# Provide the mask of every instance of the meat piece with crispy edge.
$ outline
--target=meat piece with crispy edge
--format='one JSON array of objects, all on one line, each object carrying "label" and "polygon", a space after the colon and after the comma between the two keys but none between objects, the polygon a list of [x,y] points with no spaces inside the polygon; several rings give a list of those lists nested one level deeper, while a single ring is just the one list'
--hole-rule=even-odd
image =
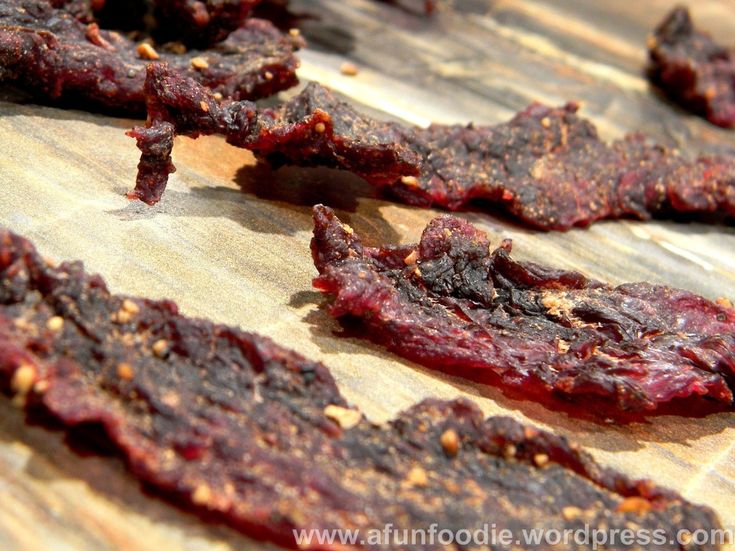
[{"label": "meat piece with crispy edge", "polygon": [[730,128],[735,126],[735,55],[734,50],[720,46],[707,34],[696,30],[686,7],[679,6],[673,9],[657,27],[648,40],[649,58],[649,75],[654,84],[658,85],[666,95],[687,109],[705,118],[715,125]]},{"label": "meat piece with crispy edge", "polygon": [[493,251],[485,234],[463,220],[446,215],[433,220],[425,229],[419,245],[369,248],[325,206],[316,206],[314,212],[315,226],[312,250],[319,276],[313,285],[334,297],[330,310],[334,316],[354,316],[363,320],[369,335],[398,354],[433,368],[454,372],[484,369],[498,376],[501,383],[539,400],[550,395],[598,397],[624,411],[651,410],[676,398],[708,398],[732,407],[735,384],[735,310],[684,291],[641,282],[612,287],[579,274],[513,260],[508,239]]},{"label": "meat piece with crispy edge", "polygon": [[16,3],[0,3],[0,81],[13,84],[34,95],[48,100],[96,106],[129,113],[140,113],[145,111],[144,83],[146,65],[158,60],[167,62],[170,69],[183,78],[192,78],[219,96],[235,99],[255,99],[271,95],[297,83],[295,72],[299,62],[293,53],[303,44],[302,39],[282,33],[266,20],[249,19],[225,40],[204,51],[191,50],[181,55],[155,49],[147,44],[137,44],[117,32],[102,30],[94,23],[86,25],[65,11],[53,8],[44,0],[20,0]]},{"label": "meat piece with crispy edge", "polygon": [[427,207],[433,204],[455,210],[475,198],[485,198],[528,225],[548,230],[564,230],[605,218],[633,217],[642,219],[678,212],[706,213],[717,211],[735,214],[735,158],[702,156],[690,162],[674,150],[650,144],[638,134],[607,144],[599,139],[594,125],[576,115],[577,105],[571,104],[555,109],[535,103],[508,122],[491,127],[433,125],[426,129],[378,121],[363,115],[318,84],[310,83],[303,92],[278,108],[258,110],[251,104],[219,102],[206,89],[158,65],[149,70],[147,88],[149,127],[132,130],[146,159],[157,158],[139,173],[134,196],[152,204],[160,199],[170,171],[170,149],[160,145],[175,133],[195,137],[202,134],[223,134],[230,143],[250,150],[273,165],[326,166],[352,171],[376,186],[384,186],[406,203]]},{"label": "meat piece with crispy edge", "polygon": [[202,135],[221,134],[233,145],[252,150],[278,165],[301,157],[303,164],[323,165],[351,170],[375,183],[389,184],[404,174],[415,173],[420,158],[418,154],[400,145],[403,129],[397,124],[379,122],[333,111],[329,114],[318,107],[323,101],[322,95],[331,96],[322,86],[311,83],[299,98],[314,98],[314,103],[289,102],[278,108],[260,110],[251,102],[219,102],[210,91],[190,79],[182,78],[163,64],[148,66],[145,90],[148,104],[148,127],[134,127],[128,134],[136,139],[142,154],[135,189],[128,196],[152,204],[159,201],[167,183],[168,174],[175,170],[171,158],[174,135],[179,134],[195,137]]},{"label": "meat piece with crispy edge", "polygon": [[[389,522],[397,529],[428,529],[433,522],[447,530],[480,529],[489,521],[515,532],[539,526],[561,530],[578,527],[580,518],[592,528],[621,529],[632,524],[648,530],[662,530],[673,538],[679,531],[718,528],[715,514],[647,481],[635,481],[601,466],[563,438],[522,425],[506,416],[484,419],[478,407],[466,400],[425,400],[383,425],[374,425],[347,404],[325,366],[309,361],[261,336],[179,314],[175,303],[110,294],[100,276],[86,275],[80,262],[64,263],[56,267],[41,258],[29,242],[3,229],[0,233],[0,379],[19,406],[46,411],[66,425],[100,424],[137,477],[174,499],[219,516],[252,536],[295,546],[294,529],[341,529],[382,530]],[[302,547],[328,549],[332,546],[302,543]],[[382,548],[411,548],[390,542]]]}]

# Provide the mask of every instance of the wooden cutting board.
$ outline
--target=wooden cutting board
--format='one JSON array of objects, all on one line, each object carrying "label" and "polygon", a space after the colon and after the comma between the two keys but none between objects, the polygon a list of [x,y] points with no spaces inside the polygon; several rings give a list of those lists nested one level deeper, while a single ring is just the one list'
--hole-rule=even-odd
[{"label": "wooden cutting board", "polygon": [[[320,201],[336,208],[343,220],[374,243],[415,241],[435,212],[387,202],[359,178],[327,170],[278,170],[255,167],[251,156],[216,139],[179,140],[174,154],[178,169],[162,202],[153,208],[126,200],[122,194],[132,186],[138,156],[132,140],[122,134],[133,122],[73,111],[0,102],[0,222],[34,240],[44,254],[55,259],[83,259],[90,270],[102,273],[114,291],[177,300],[184,312],[255,330],[328,365],[347,396],[376,421],[387,419],[424,397],[471,397],[489,414],[504,414],[567,435],[584,445],[599,461],[637,477],[649,477],[717,510],[724,525],[735,526],[735,413],[696,418],[663,416],[626,426],[586,422],[533,403],[510,399],[498,391],[424,369],[362,340],[340,336],[340,326],[320,308],[324,300],[310,288],[314,271],[309,252],[312,204]],[[496,123],[535,100],[558,104],[570,99],[582,100],[584,115],[593,119],[607,139],[637,129],[692,153],[735,148],[735,133],[717,129],[658,98],[641,75],[646,34],[672,5],[672,1],[603,0],[459,0],[433,18],[369,0],[294,2],[295,10],[315,15],[301,25],[311,45],[303,54],[302,79],[323,81],[376,115],[425,125],[430,121]],[[0,400],[0,550],[236,550],[265,547],[224,526],[210,525],[143,490],[117,457],[102,457],[47,427],[29,426],[6,398]],[[496,239],[513,237],[516,257],[580,270],[614,284],[639,279],[682,287],[711,298],[735,296],[735,230],[732,226],[677,222],[604,222],[590,229],[548,234],[526,230],[493,213],[462,213]],[[707,0],[693,6],[695,19],[727,43],[734,31],[735,4],[730,0]],[[361,67],[356,77],[341,76],[338,66],[347,59]]]}]

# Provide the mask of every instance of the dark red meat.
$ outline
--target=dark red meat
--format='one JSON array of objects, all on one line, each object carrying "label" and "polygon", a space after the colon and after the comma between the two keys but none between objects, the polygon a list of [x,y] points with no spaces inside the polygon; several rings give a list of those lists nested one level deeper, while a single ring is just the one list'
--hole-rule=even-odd
[{"label": "dark red meat", "polygon": [[143,47],[114,31],[101,30],[96,23],[84,24],[65,11],[52,8],[45,0],[20,0],[16,2],[0,2],[0,81],[11,83],[41,98],[107,108],[132,113],[144,112],[145,67],[155,58],[167,62],[170,69],[180,76],[193,78],[216,94],[233,99],[253,99],[267,96],[296,84],[298,61],[293,52],[302,45],[302,39],[283,34],[267,21],[250,18],[225,40],[204,51],[190,50],[183,54],[175,54],[166,50]]},{"label": "dark red meat", "polygon": [[106,0],[48,0],[52,7],[65,10],[79,20],[89,24],[95,20],[95,12],[101,10],[104,6]]},{"label": "dark red meat", "polygon": [[54,7],[63,9],[85,23],[104,21],[111,29],[129,28],[132,20],[140,31],[145,27],[156,32],[157,37],[182,41],[187,44],[203,47],[225,39],[230,33],[240,27],[260,0],[49,0]]},{"label": "dark red meat", "polygon": [[[0,231],[0,381],[14,394],[17,405],[44,409],[67,425],[100,423],[137,477],[173,497],[203,511],[218,514],[250,535],[295,546],[293,529],[334,528],[372,530],[391,522],[396,529],[428,529],[432,522],[446,530],[479,529],[490,522],[515,531],[543,526],[548,529],[580,528],[661,530],[669,540],[679,531],[718,528],[715,514],[647,481],[634,481],[600,466],[566,440],[501,417],[486,419],[472,402],[425,400],[384,425],[372,425],[344,401],[327,369],[252,333],[180,315],[172,302],[111,295],[100,277],[85,275],[81,263],[47,264],[28,242],[6,231]],[[430,549],[439,545],[400,545],[391,541],[381,548]],[[340,546],[314,543],[304,548],[345,549]],[[667,543],[645,549],[680,549]],[[717,549],[714,545],[687,549]]]},{"label": "dark red meat", "polygon": [[414,246],[374,248],[364,247],[359,237],[341,223],[330,209],[317,205],[312,250],[320,274],[314,285],[334,297],[330,312],[336,316],[355,316],[362,319],[370,336],[401,355],[428,366],[451,372],[474,369],[495,373],[503,384],[531,395],[596,396],[607,400],[622,410],[651,410],[676,398],[704,397],[732,405],[735,386],[735,310],[684,291],[643,283],[626,284],[614,288],[579,274],[512,260],[510,240],[493,250],[484,234],[465,221],[448,216],[436,218],[425,229],[420,243]]},{"label": "dark red meat", "polygon": [[608,145],[600,140],[593,124],[577,116],[575,104],[553,109],[536,103],[506,123],[491,127],[433,125],[426,129],[375,120],[360,114],[320,85],[311,83],[301,94],[276,109],[257,110],[251,103],[217,102],[206,89],[158,65],[149,70],[147,90],[150,127],[132,130],[146,159],[156,158],[156,170],[149,161],[139,174],[134,196],[152,204],[159,200],[171,169],[169,148],[163,146],[175,133],[195,137],[202,134],[222,134],[233,145],[249,149],[276,166],[283,164],[336,167],[356,173],[374,185],[387,187],[395,196],[408,203],[421,206],[437,205],[455,210],[475,198],[486,199],[532,227],[561,230],[606,218],[633,217],[644,219],[676,212],[702,213],[720,211],[735,215],[735,158],[702,156],[690,162],[674,150],[649,144],[642,136],[632,135]]},{"label": "dark red meat", "polygon": [[704,117],[714,124],[724,127],[735,127],[735,52],[716,44],[711,36],[695,29],[688,11],[685,7],[677,7],[671,11],[655,30],[653,35],[649,38],[649,74],[654,83],[658,85],[666,95],[684,107]]},{"label": "dark red meat", "polygon": [[183,40],[188,43],[204,46],[223,40],[233,31],[242,26],[251,11],[261,0],[154,0],[159,23],[158,28],[168,36]]}]

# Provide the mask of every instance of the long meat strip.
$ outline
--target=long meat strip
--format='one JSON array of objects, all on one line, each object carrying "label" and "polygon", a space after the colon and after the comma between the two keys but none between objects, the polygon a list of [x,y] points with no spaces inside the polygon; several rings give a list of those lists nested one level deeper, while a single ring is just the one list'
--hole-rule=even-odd
[{"label": "long meat strip", "polygon": [[314,212],[315,226],[312,250],[320,274],[314,285],[334,297],[330,312],[336,316],[354,316],[363,320],[368,334],[397,353],[428,366],[451,372],[485,371],[498,376],[500,382],[538,400],[556,394],[570,397],[587,396],[625,411],[651,410],[676,398],[704,397],[732,406],[735,387],[735,311],[728,305],[714,303],[685,291],[644,283],[609,286],[576,273],[512,260],[510,240],[493,250],[485,234],[465,221],[447,215],[433,220],[424,231],[419,245],[369,248],[326,207],[316,206]]},{"label": "long meat strip", "polygon": [[151,204],[159,200],[173,167],[170,156],[174,134],[192,135],[221,134],[234,145],[248,149],[275,165],[326,166],[352,171],[376,186],[385,186],[399,199],[418,206],[436,205],[455,210],[472,199],[485,198],[530,226],[550,230],[564,230],[605,218],[633,217],[642,219],[678,212],[704,213],[718,211],[735,214],[735,158],[702,156],[690,162],[674,150],[650,144],[640,135],[632,135],[609,144],[600,140],[593,124],[577,116],[574,103],[555,109],[535,103],[506,123],[491,127],[433,125],[426,129],[375,120],[361,114],[320,85],[311,83],[302,93],[278,108],[258,110],[251,102],[218,102],[205,88],[160,66],[151,66],[146,87],[150,127],[136,127],[130,134],[137,138],[143,161],[133,196]]},{"label": "long meat strip", "polygon": [[281,33],[268,20],[248,19],[225,40],[203,51],[193,50],[178,54],[134,42],[117,32],[101,30],[96,23],[85,24],[63,9],[55,9],[45,0],[19,0],[15,2],[0,1],[0,82],[12,83],[33,95],[49,100],[73,102],[137,114],[145,111],[144,85],[147,65],[160,61],[167,62],[170,70],[184,78],[192,78],[218,96],[236,99],[255,99],[271,95],[297,83],[295,71],[299,63],[294,53],[303,43],[301,38]]},{"label": "long meat strip", "polygon": [[666,95],[684,107],[704,117],[714,124],[724,127],[735,127],[735,50],[726,48],[716,43],[711,36],[696,29],[686,7],[678,6],[671,11],[655,30],[648,43],[650,61],[649,72],[652,81],[660,87]]},{"label": "long meat strip", "polygon": [[[179,314],[175,303],[110,294],[100,276],[86,274],[78,261],[52,266],[25,240],[5,230],[0,231],[0,381],[11,391],[17,404],[45,410],[69,427],[86,422],[100,424],[136,476],[176,500],[218,515],[252,536],[295,546],[294,529],[360,529],[362,538],[390,523],[396,529],[429,529],[432,523],[446,530],[481,529],[489,521],[515,532],[540,526],[559,530],[579,528],[660,530],[673,540],[679,530],[709,530],[720,526],[713,512],[646,481],[634,481],[599,465],[564,439],[503,417],[484,419],[479,409],[465,398],[452,401],[425,400],[384,425],[374,425],[346,403],[327,369],[258,335]],[[442,546],[383,542],[382,547],[365,540],[360,547],[428,549]],[[338,545],[318,544],[315,540],[303,548],[344,549]],[[677,545],[663,544],[655,549],[680,549]],[[687,549],[718,549],[715,544]]]}]

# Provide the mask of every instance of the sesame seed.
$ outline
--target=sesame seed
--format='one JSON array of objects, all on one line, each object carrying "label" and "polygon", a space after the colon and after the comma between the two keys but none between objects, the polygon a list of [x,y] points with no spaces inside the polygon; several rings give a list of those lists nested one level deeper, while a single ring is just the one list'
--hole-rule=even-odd
[{"label": "sesame seed", "polygon": [[440,443],[445,453],[450,457],[456,456],[459,450],[459,437],[457,433],[454,429],[449,429],[444,431],[440,437]]},{"label": "sesame seed", "polygon": [[324,410],[325,416],[334,421],[343,429],[348,430],[356,426],[362,420],[362,414],[356,410],[334,405],[328,405]]},{"label": "sesame seed", "polygon": [[409,472],[407,476],[406,480],[410,485],[414,486],[423,487],[427,486],[429,481],[428,476],[425,470],[419,466],[414,466]]},{"label": "sesame seed", "polygon": [[340,69],[341,74],[348,76],[356,76],[359,71],[358,67],[353,63],[349,62],[345,62],[341,64]]},{"label": "sesame seed", "polygon": [[567,506],[562,508],[562,516],[567,520],[573,520],[581,516],[583,512],[579,507],[571,506]]},{"label": "sesame seed", "polygon": [[63,329],[64,323],[64,319],[59,316],[54,316],[49,318],[46,324],[47,328],[52,331],[57,332]]},{"label": "sesame seed", "polygon": [[10,385],[13,392],[19,395],[24,396],[28,394],[32,387],[36,376],[36,370],[34,366],[28,364],[24,364],[16,369],[12,377]]},{"label": "sesame seed", "polygon": [[148,43],[140,43],[137,48],[137,52],[140,58],[145,59],[152,60],[156,60],[160,57],[156,50]]},{"label": "sesame seed", "polygon": [[164,339],[160,339],[155,342],[152,346],[152,350],[155,355],[161,358],[165,356],[168,350],[168,345],[169,347],[168,341]]},{"label": "sesame seed", "polygon": [[197,56],[191,59],[191,64],[195,69],[202,70],[209,68],[209,64],[207,60],[205,58]]},{"label": "sesame seed", "polygon": [[134,377],[134,371],[131,365],[126,362],[121,362],[117,367],[117,374],[120,379],[131,381]]},{"label": "sesame seed", "polygon": [[196,505],[205,505],[211,500],[212,496],[212,492],[209,486],[205,484],[199,484],[194,490],[191,495],[192,502]]},{"label": "sesame seed", "polygon": [[650,510],[652,507],[651,503],[646,498],[635,496],[628,497],[621,501],[616,508],[617,512],[625,513],[634,512],[632,513],[642,514]]},{"label": "sesame seed", "polygon": [[137,304],[133,301],[129,299],[124,299],[122,303],[122,310],[132,315],[136,315],[141,311]]},{"label": "sesame seed", "polygon": [[550,459],[548,455],[543,453],[539,453],[534,455],[533,460],[536,466],[538,467],[542,467],[548,464]]}]

